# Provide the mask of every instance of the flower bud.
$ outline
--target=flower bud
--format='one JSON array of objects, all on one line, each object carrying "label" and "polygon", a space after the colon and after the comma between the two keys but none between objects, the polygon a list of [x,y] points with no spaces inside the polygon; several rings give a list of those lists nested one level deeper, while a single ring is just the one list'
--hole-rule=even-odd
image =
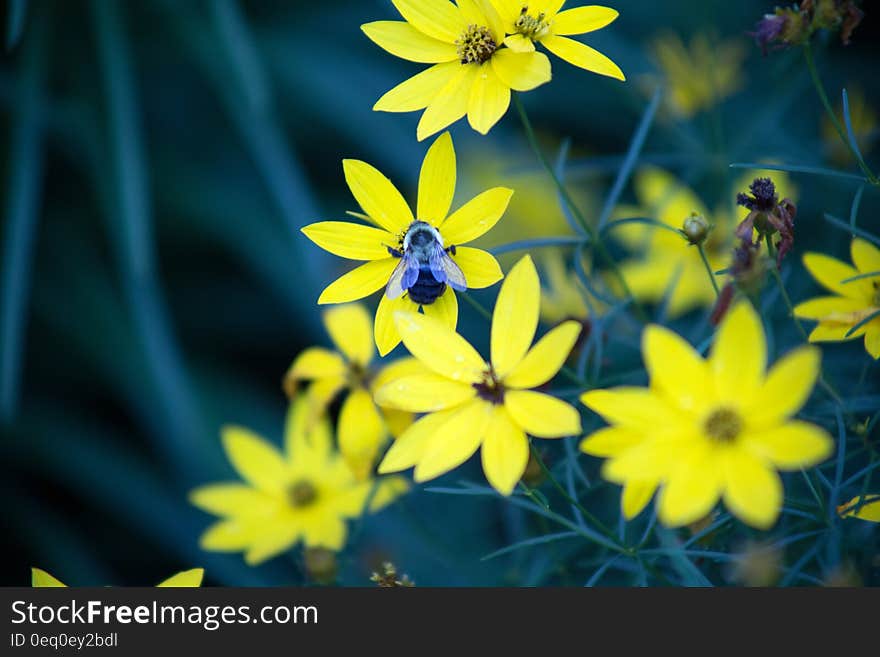
[{"label": "flower bud", "polygon": [[335,583],[338,572],[338,564],[335,552],[325,548],[308,548],[304,551],[305,569],[308,577],[313,581],[319,584],[327,585]]},{"label": "flower bud", "polygon": [[681,232],[691,245],[697,245],[701,244],[706,240],[711,229],[711,226],[704,216],[694,212],[684,220]]}]

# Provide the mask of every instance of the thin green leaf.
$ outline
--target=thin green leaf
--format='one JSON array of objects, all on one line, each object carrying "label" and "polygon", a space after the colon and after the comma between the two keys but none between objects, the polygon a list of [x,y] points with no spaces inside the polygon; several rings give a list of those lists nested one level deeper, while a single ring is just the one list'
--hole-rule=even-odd
[{"label": "thin green leaf", "polygon": [[487,561],[524,548],[540,545],[578,536],[576,532],[570,531],[552,534],[548,534],[528,539],[512,544],[481,557],[480,561]]},{"label": "thin green leaf", "polygon": [[633,224],[641,224],[670,231],[676,234],[680,238],[685,239],[682,232],[678,229],[665,223],[653,218],[641,217],[631,217],[629,218],[617,219],[605,225],[602,231],[603,235],[608,233],[613,229],[622,225]]},{"label": "thin green leaf", "polygon": [[851,225],[830,214],[826,213],[823,216],[826,221],[835,226],[852,234],[863,238],[879,246],[880,246],[880,238],[864,230]]},{"label": "thin green leaf", "polygon": [[880,270],[864,273],[851,277],[842,280],[840,284],[844,284],[860,280],[872,278],[876,277],[880,277]]},{"label": "thin green leaf", "polygon": [[589,239],[586,237],[570,237],[560,236],[558,237],[551,237],[517,241],[489,249],[490,253],[497,255],[517,251],[558,246],[568,246],[588,243]]},{"label": "thin green leaf", "polygon": [[880,310],[878,310],[873,312],[852,326],[845,334],[845,338],[848,338],[861,328],[875,319],[875,318],[880,317]]},{"label": "thin green leaf", "polygon": [[860,181],[864,183],[868,182],[867,178],[861,175],[824,168],[804,165],[792,165],[784,164],[774,165],[763,163],[735,163],[729,164],[730,168],[743,169],[752,169],[778,171],[783,171],[793,173],[800,173],[830,177],[834,177]]},{"label": "thin green leaf", "polygon": [[852,124],[848,96],[845,87],[842,91],[842,101],[844,122],[850,147],[858,160],[865,161],[858,146],[856,136]]}]

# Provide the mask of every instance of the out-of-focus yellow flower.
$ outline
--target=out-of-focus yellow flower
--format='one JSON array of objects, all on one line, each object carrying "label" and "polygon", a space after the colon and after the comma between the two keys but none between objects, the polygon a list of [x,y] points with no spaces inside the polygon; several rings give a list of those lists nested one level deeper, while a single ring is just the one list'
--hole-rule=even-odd
[{"label": "out-of-focus yellow flower", "polygon": [[[200,568],[195,568],[178,573],[159,583],[156,587],[200,587],[204,576],[204,569]],[[37,568],[32,568],[32,587],[65,587],[68,586],[44,570]]]},{"label": "out-of-focus yellow flower", "polygon": [[577,409],[549,395],[531,390],[544,384],[558,373],[581,332],[580,323],[571,320],[553,329],[531,347],[539,319],[540,281],[530,256],[525,256],[510,272],[500,290],[494,310],[491,332],[491,362],[487,363],[465,339],[432,318],[405,312],[396,312],[396,320],[406,347],[433,372],[405,377],[387,384],[376,393],[379,403],[410,411],[430,413],[412,425],[394,442],[379,467],[380,473],[400,471],[415,466],[415,480],[420,482],[438,477],[463,463],[481,448],[483,469],[490,484],[503,495],[509,495],[525,470],[529,455],[528,434],[546,439],[577,434],[581,425]]},{"label": "out-of-focus yellow flower", "polygon": [[859,338],[864,335],[865,350],[875,359],[880,358],[880,314],[865,322],[880,311],[880,249],[860,238],[855,238],[851,244],[851,256],[854,267],[827,255],[816,253],[806,253],[803,258],[804,266],[823,287],[836,294],[814,298],[797,305],[794,310],[796,317],[816,320],[820,323],[814,328],[809,337],[810,342],[839,341]]},{"label": "out-of-focus yellow flower", "polygon": [[330,402],[345,389],[349,391],[340,410],[337,432],[340,452],[357,478],[364,479],[368,477],[380,449],[385,443],[389,435],[398,436],[413,420],[412,414],[377,407],[373,400],[373,392],[387,380],[424,370],[415,358],[398,359],[376,370],[372,366],[376,353],[374,343],[372,321],[365,308],[359,304],[346,304],[327,310],[323,315],[324,324],[337,352],[320,347],[307,348],[297,356],[285,376],[285,390],[292,400],[301,381],[312,381],[308,395],[311,417],[316,420],[324,415]]},{"label": "out-of-focus yellow flower", "polygon": [[[657,37],[652,44],[652,53],[664,79],[666,90],[665,98],[668,108],[675,115],[688,119],[701,111],[712,107],[722,100],[735,94],[743,85],[742,65],[746,56],[746,47],[738,40],[717,40],[702,32],[695,35],[688,46],[677,34],[669,33]],[[650,86],[652,93],[656,85],[653,81]]]},{"label": "out-of-focus yellow flower", "polygon": [[606,56],[585,44],[567,37],[589,33],[605,27],[614,21],[619,15],[615,9],[597,5],[577,7],[561,11],[566,0],[491,0],[501,17],[505,33],[509,35],[503,41],[513,51],[520,53],[531,53],[535,51],[535,44],[539,43],[549,51],[570,64],[595,73],[624,81],[625,76],[618,66]]},{"label": "out-of-focus yellow flower", "polygon": [[880,494],[868,494],[863,497],[857,496],[845,503],[837,507],[838,514],[843,518],[856,518],[872,522],[880,523]]},{"label": "out-of-focus yellow flower", "polygon": [[[418,266],[418,279],[406,285],[398,283],[400,289],[383,294],[375,316],[374,336],[380,355],[387,355],[401,340],[393,321],[393,313],[398,310],[422,311],[454,329],[458,319],[458,303],[451,285],[436,278],[447,257],[461,273],[467,288],[485,288],[497,282],[504,276],[497,260],[486,251],[463,246],[488,232],[503,215],[513,194],[512,189],[497,187],[483,192],[450,214],[456,183],[456,157],[450,133],[443,133],[427,152],[421,168],[416,216],[390,180],[373,167],[361,161],[347,160],[343,162],[347,184],[372,226],[347,222],[328,221],[312,224],[302,229],[303,233],[320,247],[340,257],[367,262],[344,275],[328,286],[319,297],[318,304],[345,303],[363,298],[388,285],[407,263]],[[409,239],[416,230],[433,235],[429,251],[435,256],[422,263]],[[431,300],[413,297],[414,289],[428,280],[437,292]]]},{"label": "out-of-focus yellow flower", "polygon": [[[857,145],[863,156],[867,155],[878,135],[878,118],[876,112],[868,103],[863,90],[855,84],[847,88],[851,122]],[[843,143],[834,125],[829,117],[823,113],[821,132],[823,140],[832,161],[839,166],[846,166],[852,162],[852,155],[847,145]],[[835,110],[842,126],[845,126],[842,99]]]},{"label": "out-of-focus yellow flower", "polygon": [[[691,246],[680,234],[648,225],[633,223],[615,228],[613,234],[634,253],[634,257],[621,263],[620,269],[634,296],[639,300],[654,303],[660,302],[669,294],[668,314],[673,318],[699,307],[710,307],[715,304],[716,294],[697,249]],[[639,170],[633,180],[638,207],[620,207],[615,214],[617,219],[635,215],[653,218],[677,230],[681,229],[685,219],[695,213],[707,219],[712,227],[703,246],[713,272],[728,267],[735,240],[734,228],[748,212],[743,209],[743,217],[732,215],[729,204],[722,204],[712,214],[695,192],[670,173],[657,167],[648,166]],[[787,175],[781,173],[773,177],[780,196],[794,197]],[[754,170],[745,173],[734,189],[745,187],[755,176]],[[725,277],[717,277],[718,286],[723,285]]]},{"label": "out-of-focus yellow flower", "polygon": [[330,424],[326,418],[311,423],[307,399],[301,395],[290,406],[286,422],[284,452],[247,429],[233,426],[225,427],[222,432],[223,447],[231,463],[243,479],[244,483],[221,483],[202,486],[190,492],[190,502],[199,508],[222,518],[201,535],[200,544],[204,550],[224,552],[243,552],[246,563],[256,565],[285,551],[300,541],[308,548],[319,547],[338,551],[344,546],[347,534],[346,519],[361,516],[369,500],[369,511],[378,511],[408,490],[406,482],[400,477],[361,481],[356,479],[333,445]]},{"label": "out-of-focus yellow flower", "polygon": [[542,287],[541,300],[541,318],[547,323],[552,325],[567,320],[575,320],[585,323],[589,317],[589,308],[586,302],[587,292],[580,283],[575,275],[567,268],[561,252],[557,250],[546,250],[541,256],[540,261],[544,275],[545,283]]},{"label": "out-of-focus yellow flower", "polygon": [[466,116],[473,130],[486,134],[506,112],[510,104],[511,91],[529,91],[551,80],[551,61],[543,54],[535,52],[520,52],[501,47],[505,36],[503,22],[488,0],[458,0],[455,4],[446,0],[391,0],[405,21],[378,21],[363,25],[362,29],[368,37],[387,52],[404,59],[433,66],[395,87],[380,98],[372,109],[389,112],[410,112],[424,109],[417,131],[419,142]]},{"label": "out-of-focus yellow flower", "polygon": [[808,399],[820,371],[820,351],[805,345],[788,354],[766,373],[766,340],[759,316],[748,302],[741,301],[725,317],[716,334],[710,357],[706,361],[680,336],[660,326],[649,326],[643,334],[642,349],[651,388],[620,388],[587,392],[581,398],[584,404],[612,425],[594,432],[583,441],[580,449],[595,456],[608,457],[601,472],[606,479],[625,485],[622,502],[624,516],[631,519],[645,507],[659,486],[658,517],[667,526],[682,526],[705,517],[722,497],[729,510],[748,524],[765,529],[775,522],[782,507],[783,489],[777,470],[795,470],[815,465],[829,456],[833,443],[829,435],[817,425],[790,419]]}]

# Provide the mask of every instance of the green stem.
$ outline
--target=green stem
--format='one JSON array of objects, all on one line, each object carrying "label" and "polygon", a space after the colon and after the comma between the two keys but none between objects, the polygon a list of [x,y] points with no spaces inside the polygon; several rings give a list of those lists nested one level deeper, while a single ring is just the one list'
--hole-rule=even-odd
[{"label": "green stem", "polygon": [[696,245],[714,290],[717,298],[720,294],[720,292],[715,275],[711,267],[702,244],[698,244]]},{"label": "green stem", "polygon": [[541,149],[526,110],[518,94],[514,93],[513,100],[522,123],[528,142],[545,170],[549,174],[565,204],[578,223],[589,237],[591,246],[610,269],[620,285],[626,296],[631,302],[637,315],[642,322],[648,322],[648,317],[635,298],[622,273],[603,242],[597,232],[580,211],[564,184]]},{"label": "green stem", "polygon": [[855,149],[851,143],[845,130],[831,105],[816,67],[814,59],[811,45],[807,42],[804,47],[804,54],[807,65],[812,81],[827,114],[841,139],[851,153],[870,183],[874,185],[880,184],[880,182],[867,165],[861,156]]}]

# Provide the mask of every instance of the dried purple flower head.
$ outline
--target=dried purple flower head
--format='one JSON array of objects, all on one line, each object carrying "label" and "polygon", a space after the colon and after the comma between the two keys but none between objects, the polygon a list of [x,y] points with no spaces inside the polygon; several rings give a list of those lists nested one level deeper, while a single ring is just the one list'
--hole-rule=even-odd
[{"label": "dried purple flower head", "polygon": [[770,178],[756,178],[749,187],[751,194],[741,193],[737,194],[737,204],[747,208],[751,211],[736,229],[736,236],[744,243],[752,243],[753,233],[757,232],[755,244],[760,244],[762,239],[767,239],[778,233],[780,238],[775,245],[777,249],[777,265],[781,264],[782,259],[790,251],[794,241],[794,221],[797,210],[795,204],[787,198],[779,201],[775,186]]},{"label": "dried purple flower head", "polygon": [[749,188],[751,195],[740,193],[737,196],[737,204],[748,208],[749,210],[770,211],[776,206],[778,199],[775,186],[770,178],[757,178],[750,184]]},{"label": "dried purple flower head", "polygon": [[791,8],[781,8],[777,7],[773,13],[767,14],[757,23],[755,31],[747,34],[753,37],[761,48],[765,56],[770,49],[778,49],[790,46],[803,44],[808,40],[811,33],[811,13],[795,7]]},{"label": "dried purple flower head", "polygon": [[[747,34],[753,37],[761,48],[764,55],[766,56],[769,50],[770,45],[779,40],[786,26],[787,18],[784,14],[766,14],[756,25],[755,31]],[[775,47],[782,47],[780,44]]]}]

